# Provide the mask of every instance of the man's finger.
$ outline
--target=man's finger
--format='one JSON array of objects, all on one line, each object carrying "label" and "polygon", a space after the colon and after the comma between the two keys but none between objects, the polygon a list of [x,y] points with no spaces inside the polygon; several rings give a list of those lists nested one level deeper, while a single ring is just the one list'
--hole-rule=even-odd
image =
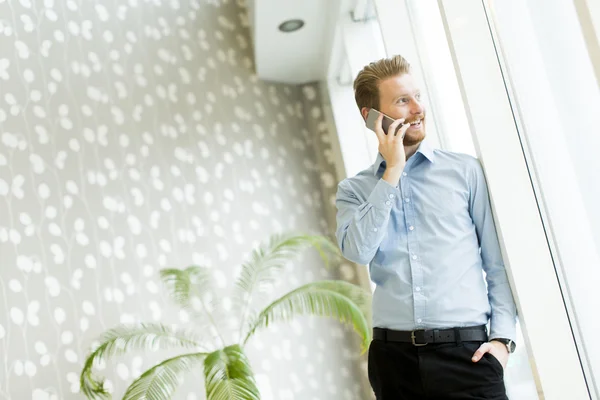
[{"label": "man's finger", "polygon": [[403,138],[406,132],[410,126],[410,123],[407,123],[402,125],[396,134],[400,139],[404,139]]},{"label": "man's finger", "polygon": [[477,362],[482,358],[484,354],[490,351],[491,347],[490,343],[485,343],[480,346],[480,347],[474,354],[472,358],[472,362]]},{"label": "man's finger", "polygon": [[380,112],[375,122],[375,132],[377,136],[380,143],[383,141],[386,135],[382,127],[383,114],[381,113]]},{"label": "man's finger", "polygon": [[[397,132],[396,131],[399,125],[401,125],[406,120],[403,118],[395,120],[389,127],[388,130],[388,135],[390,136],[390,140],[392,140],[393,137],[396,136]],[[390,133],[393,133],[393,135],[390,135]]]}]

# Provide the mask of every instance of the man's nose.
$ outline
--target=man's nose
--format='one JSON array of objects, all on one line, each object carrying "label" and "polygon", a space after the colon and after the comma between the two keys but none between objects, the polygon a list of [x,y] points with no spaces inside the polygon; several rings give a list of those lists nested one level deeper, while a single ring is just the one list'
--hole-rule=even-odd
[{"label": "man's nose", "polygon": [[422,114],[424,109],[420,101],[419,101],[415,99],[412,102],[411,113],[414,114]]}]

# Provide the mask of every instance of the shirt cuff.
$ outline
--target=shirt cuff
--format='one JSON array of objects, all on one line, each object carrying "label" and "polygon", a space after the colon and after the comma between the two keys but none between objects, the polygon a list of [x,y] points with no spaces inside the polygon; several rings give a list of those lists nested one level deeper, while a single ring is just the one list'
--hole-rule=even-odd
[{"label": "shirt cuff", "polygon": [[375,207],[381,210],[391,210],[396,201],[396,200],[400,193],[399,188],[394,186],[388,182],[381,178],[371,193],[368,198],[367,201]]},{"label": "shirt cuff", "polygon": [[516,328],[514,324],[508,323],[503,324],[496,321],[495,322],[492,318],[490,330],[489,341],[499,338],[504,339],[509,339],[516,342]]}]

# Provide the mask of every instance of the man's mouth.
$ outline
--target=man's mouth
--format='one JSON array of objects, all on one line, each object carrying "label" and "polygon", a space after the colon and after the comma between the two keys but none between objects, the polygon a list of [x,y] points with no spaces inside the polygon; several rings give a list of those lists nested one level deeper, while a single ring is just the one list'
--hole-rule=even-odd
[{"label": "man's mouth", "polygon": [[417,119],[411,122],[410,121],[410,125],[409,129],[420,129],[422,125],[422,119]]}]

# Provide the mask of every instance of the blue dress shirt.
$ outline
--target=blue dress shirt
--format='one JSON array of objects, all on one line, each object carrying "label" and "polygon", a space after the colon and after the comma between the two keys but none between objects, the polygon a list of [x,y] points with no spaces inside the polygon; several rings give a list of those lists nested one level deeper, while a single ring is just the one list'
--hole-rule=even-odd
[{"label": "blue dress shirt", "polygon": [[386,163],[380,153],[373,166],[339,183],[336,201],[337,211],[337,240],[343,254],[347,259],[360,264],[369,264],[370,277],[376,286],[373,298],[373,326],[398,330],[433,329],[490,324],[490,338],[505,338],[515,340],[516,309],[503,262],[491,209],[484,173],[478,160],[468,155],[433,149],[424,140],[414,155],[408,159],[398,186],[394,186],[382,179]]}]

